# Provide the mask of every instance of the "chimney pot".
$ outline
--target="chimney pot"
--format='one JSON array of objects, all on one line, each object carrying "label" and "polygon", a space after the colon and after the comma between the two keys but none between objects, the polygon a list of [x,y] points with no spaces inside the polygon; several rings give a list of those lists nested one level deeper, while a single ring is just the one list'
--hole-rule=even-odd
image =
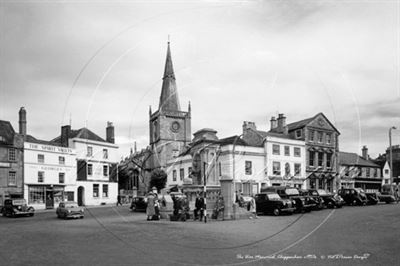
[{"label": "chimney pot", "polygon": [[26,111],[24,107],[21,107],[19,111],[19,134],[24,135],[26,135],[27,128]]},{"label": "chimney pot", "polygon": [[270,127],[271,131],[277,128],[277,121],[275,117],[276,116],[272,116],[270,122]]}]

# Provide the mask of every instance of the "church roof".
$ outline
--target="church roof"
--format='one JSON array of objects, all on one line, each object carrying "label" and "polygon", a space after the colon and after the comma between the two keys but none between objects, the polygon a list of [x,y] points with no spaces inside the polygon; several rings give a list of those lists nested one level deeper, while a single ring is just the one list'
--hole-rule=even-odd
[{"label": "church roof", "polygon": [[170,44],[168,41],[168,44],[166,60],[163,79],[162,89],[160,97],[159,108],[160,111],[168,110],[173,111],[179,111],[181,110],[178,96],[176,82],[173,67],[170,48]]}]

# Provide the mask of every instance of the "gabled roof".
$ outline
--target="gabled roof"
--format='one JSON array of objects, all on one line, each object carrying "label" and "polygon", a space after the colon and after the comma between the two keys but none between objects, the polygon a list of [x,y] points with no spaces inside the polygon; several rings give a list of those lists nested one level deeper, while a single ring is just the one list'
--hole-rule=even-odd
[{"label": "gabled roof", "polygon": [[[101,142],[107,142],[102,138],[97,135],[88,129],[86,128],[80,128],[82,129],[75,130],[71,130],[69,137],[70,139],[75,138],[85,139],[90,140]],[[52,140],[52,142],[56,142],[58,144],[62,143],[61,142],[61,136],[59,136]]]},{"label": "gabled roof", "polygon": [[59,145],[59,144],[52,141],[48,141],[36,139],[36,138],[30,135],[26,135],[25,141],[28,142],[40,144],[47,145],[54,145],[52,146],[57,145],[55,146]]},{"label": "gabled roof", "polygon": [[15,132],[10,122],[8,121],[0,120],[0,136],[5,140],[3,141],[2,142],[0,137],[0,142],[6,143],[9,144],[13,144],[13,140],[14,138]]},{"label": "gabled roof", "polygon": [[357,154],[355,153],[343,152],[339,152],[338,156],[339,162],[340,165],[357,166],[372,167],[379,168],[379,165],[376,164],[371,161],[367,160],[366,160]]},{"label": "gabled roof", "polygon": [[288,129],[288,131],[292,131],[296,129],[302,128],[306,126],[320,115],[322,115],[332,128],[339,134],[341,133],[336,129],[336,128],[322,112],[318,113],[315,116],[305,119],[295,122],[291,123],[287,125]]}]

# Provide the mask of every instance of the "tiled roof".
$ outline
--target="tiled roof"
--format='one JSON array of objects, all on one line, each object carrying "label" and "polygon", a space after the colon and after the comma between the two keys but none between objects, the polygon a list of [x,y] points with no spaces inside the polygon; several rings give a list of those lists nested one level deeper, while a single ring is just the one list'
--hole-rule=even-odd
[{"label": "tiled roof", "polygon": [[0,120],[0,136],[5,140],[3,141],[2,142],[0,138],[0,142],[6,143],[8,144],[12,144],[14,138],[15,132],[10,122],[8,121]]},{"label": "tiled roof", "polygon": [[228,145],[236,143],[235,144],[235,145],[248,146],[248,144],[242,139],[238,137],[240,136],[235,135],[233,136],[221,139],[217,142],[221,145]]},{"label": "tiled roof", "polygon": [[342,165],[352,165],[357,166],[374,167],[379,168],[379,165],[376,164],[371,161],[367,160],[366,160],[357,154],[355,153],[341,152],[340,151],[338,155],[339,159],[339,164]]},{"label": "tiled roof", "polygon": [[25,141],[28,142],[40,144],[47,145],[58,145],[60,144],[50,141],[48,141],[36,139],[36,138],[30,135],[26,135]]},{"label": "tiled roof", "polygon": [[[71,130],[70,135],[69,133],[69,138],[78,138],[96,141],[102,142],[106,142],[105,140],[86,128],[80,128],[82,129],[75,130]],[[61,143],[61,136],[59,136],[52,140],[52,142],[55,142],[59,144]]]},{"label": "tiled roof", "polygon": [[266,133],[265,136],[277,137],[279,138],[292,139],[296,139],[291,136],[287,134],[280,133],[271,131],[268,132],[263,132]]},{"label": "tiled roof", "polygon": [[296,129],[301,128],[305,126],[315,118],[315,116],[313,116],[313,117],[302,120],[288,124],[287,126],[289,131],[291,131]]}]

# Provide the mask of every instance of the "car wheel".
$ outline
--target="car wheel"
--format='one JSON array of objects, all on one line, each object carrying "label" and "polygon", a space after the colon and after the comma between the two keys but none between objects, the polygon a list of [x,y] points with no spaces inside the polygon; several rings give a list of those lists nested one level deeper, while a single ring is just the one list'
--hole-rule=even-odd
[{"label": "car wheel", "polygon": [[273,211],[273,213],[275,216],[279,216],[280,214],[280,209],[279,208],[275,208]]},{"label": "car wheel", "polygon": [[355,200],[353,200],[352,205],[355,206],[357,205],[357,201]]},{"label": "car wheel", "polygon": [[64,220],[65,219],[67,219],[67,214],[65,212],[63,215]]}]

